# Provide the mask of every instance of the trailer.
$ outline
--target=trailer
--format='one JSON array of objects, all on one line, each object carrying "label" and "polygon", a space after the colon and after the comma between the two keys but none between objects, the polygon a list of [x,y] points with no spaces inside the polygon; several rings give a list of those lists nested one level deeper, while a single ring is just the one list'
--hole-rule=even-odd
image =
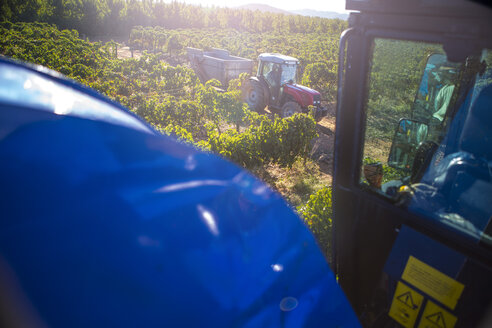
[{"label": "trailer", "polygon": [[230,80],[238,78],[240,74],[252,72],[254,62],[252,60],[240,57],[230,55],[229,51],[222,49],[213,48],[209,51],[205,51],[200,49],[188,47],[187,52],[191,67],[197,74],[201,82],[204,83],[212,79],[219,80],[223,87],[227,86]]}]

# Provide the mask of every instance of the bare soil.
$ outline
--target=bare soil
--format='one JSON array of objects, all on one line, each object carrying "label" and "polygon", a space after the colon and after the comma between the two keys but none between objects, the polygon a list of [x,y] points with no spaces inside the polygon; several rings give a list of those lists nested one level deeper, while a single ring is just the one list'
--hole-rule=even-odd
[{"label": "bare soil", "polygon": [[328,109],[328,114],[317,123],[318,138],[313,141],[313,147],[310,156],[311,158],[319,163],[321,172],[330,175],[330,185],[333,166],[334,135],[336,122],[336,103],[334,103],[325,104]]},{"label": "bare soil", "polygon": [[[132,58],[132,55],[129,47],[128,46],[124,46],[122,47],[118,47],[117,56],[118,59],[127,59]],[[142,54],[141,53],[139,50],[133,50],[133,58],[138,59],[140,58]]]}]

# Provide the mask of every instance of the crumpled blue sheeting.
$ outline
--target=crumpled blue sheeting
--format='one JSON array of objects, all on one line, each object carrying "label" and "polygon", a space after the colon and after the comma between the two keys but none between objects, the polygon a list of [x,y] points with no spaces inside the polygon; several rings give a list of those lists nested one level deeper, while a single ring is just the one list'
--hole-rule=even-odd
[{"label": "crumpled blue sheeting", "polygon": [[45,323],[53,327],[358,327],[359,323],[307,228],[279,196],[245,171],[215,155],[204,153],[172,139],[105,122],[2,105],[0,109],[0,130],[9,132],[0,138],[0,176],[1,186],[0,255],[15,274],[24,293]]}]

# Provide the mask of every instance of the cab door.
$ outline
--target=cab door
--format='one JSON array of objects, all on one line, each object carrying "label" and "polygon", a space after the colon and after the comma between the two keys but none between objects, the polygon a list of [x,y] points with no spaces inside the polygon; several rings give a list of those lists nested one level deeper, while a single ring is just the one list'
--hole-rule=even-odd
[{"label": "cab door", "polygon": [[[492,58],[489,44],[485,41],[464,56],[446,52],[451,42],[445,33],[422,31],[403,32],[395,29],[372,29],[365,26],[356,26],[346,35],[346,52],[342,87],[339,91],[336,137],[335,141],[333,247],[334,268],[344,291],[365,325],[370,326],[439,327],[446,321],[445,327],[469,327],[478,324],[486,311],[492,294],[491,208],[492,183],[490,150],[492,146],[491,111],[483,110],[492,103],[490,96]],[[431,120],[440,109],[436,107],[435,95],[428,97],[422,88],[424,77],[429,74],[429,58],[432,54],[444,58],[442,69],[455,74],[453,89],[449,94],[449,101],[436,123]],[[410,137],[411,125],[427,131],[423,139],[413,139],[413,144],[396,138]],[[396,155],[397,143],[406,145],[406,151]],[[424,141],[433,142],[436,147],[420,148]],[[426,106],[418,107],[418,98],[427,101]],[[419,162],[419,175],[412,176]],[[443,88],[433,85],[432,90]]]}]

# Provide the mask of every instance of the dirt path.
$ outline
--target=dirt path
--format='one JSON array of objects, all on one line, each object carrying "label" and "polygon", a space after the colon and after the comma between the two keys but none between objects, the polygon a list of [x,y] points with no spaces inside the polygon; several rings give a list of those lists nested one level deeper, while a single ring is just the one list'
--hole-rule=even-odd
[{"label": "dirt path", "polygon": [[[118,59],[125,59],[132,58],[131,52],[129,47],[127,46],[123,46],[125,47],[118,47],[117,56]],[[139,50],[134,50],[133,53],[133,58],[138,59],[140,58],[142,54],[141,53]]]},{"label": "dirt path", "polygon": [[335,129],[336,118],[335,114],[336,110],[336,103],[327,104],[328,110],[328,114],[317,123],[317,130],[319,137],[313,141],[313,147],[310,155],[312,159],[318,162],[322,173],[330,176],[329,180],[331,181],[333,166],[334,135]]}]

